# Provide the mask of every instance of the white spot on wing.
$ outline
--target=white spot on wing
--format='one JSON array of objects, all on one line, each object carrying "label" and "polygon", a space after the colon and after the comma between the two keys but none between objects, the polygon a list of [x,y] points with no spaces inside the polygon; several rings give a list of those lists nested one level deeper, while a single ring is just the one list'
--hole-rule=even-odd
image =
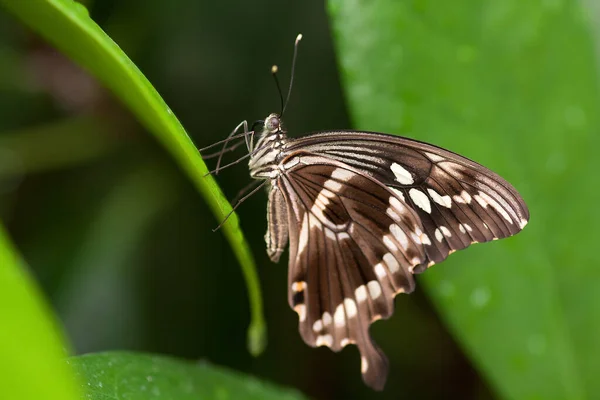
[{"label": "white spot on wing", "polygon": [[300,281],[296,282],[293,282],[291,286],[292,291],[296,293],[299,292],[303,291],[305,290],[307,286],[305,281]]},{"label": "white spot on wing", "polygon": [[435,230],[435,236],[438,241],[438,242],[442,242],[443,238],[443,234],[441,232],[439,228]]},{"label": "white spot on wing", "polygon": [[399,221],[400,219],[399,215],[397,214],[393,208],[389,207],[388,207],[386,211],[386,214],[392,218],[394,220]]},{"label": "white spot on wing", "polygon": [[489,205],[483,198],[478,195],[475,195],[474,197],[477,202],[481,207],[485,208]]},{"label": "white spot on wing", "polygon": [[296,311],[299,316],[300,321],[304,322],[303,321],[306,319],[306,306],[303,304],[299,304],[295,306],[294,309]]},{"label": "white spot on wing", "polygon": [[404,212],[405,211],[405,207],[403,205],[396,197],[390,197],[389,202],[390,206],[400,213]]},{"label": "white spot on wing", "polygon": [[383,237],[383,241],[385,245],[391,252],[395,252],[399,250],[392,240],[390,235],[386,235]]},{"label": "white spot on wing", "polygon": [[[337,197],[336,196],[336,194],[326,188],[323,188],[319,194],[319,196],[321,196],[326,198],[328,199]],[[326,204],[330,204],[328,200]]]},{"label": "white spot on wing", "polygon": [[430,188],[426,189],[434,202],[447,208],[450,208],[452,204],[452,200],[451,200],[450,196],[446,195],[442,196],[437,192],[434,190]]},{"label": "white spot on wing", "polygon": [[363,374],[367,372],[369,366],[368,363],[367,359],[363,356],[361,358],[361,373],[363,373]]},{"label": "white spot on wing", "polygon": [[379,279],[386,277],[386,273],[382,263],[379,263],[375,265],[374,270],[378,278],[381,278]]},{"label": "white spot on wing", "polygon": [[431,153],[429,152],[425,152],[426,155],[431,161],[436,162],[443,161],[444,159],[444,158],[436,154]]},{"label": "white spot on wing", "polygon": [[347,318],[352,318],[356,316],[357,314],[357,309],[356,304],[354,300],[350,298],[345,298],[344,300],[344,304],[346,311]]},{"label": "white spot on wing", "polygon": [[394,273],[398,271],[400,266],[399,265],[395,257],[390,253],[386,253],[383,257],[383,260],[386,264],[391,273]]},{"label": "white spot on wing", "polygon": [[520,229],[522,229],[528,224],[528,220],[524,219],[521,219],[519,225]]},{"label": "white spot on wing", "polygon": [[324,182],[324,187],[332,191],[333,192],[338,192],[342,188],[342,184],[340,182],[330,179]]},{"label": "white spot on wing", "polygon": [[417,244],[422,244],[420,236],[414,233],[415,232],[410,232],[410,235],[413,241]]},{"label": "white spot on wing", "polygon": [[325,334],[327,335],[322,335],[317,337],[316,341],[316,345],[319,346],[326,346],[331,347],[333,344],[333,338],[331,334]]},{"label": "white spot on wing", "polygon": [[485,209],[488,205],[492,206],[502,217],[512,224],[513,222],[511,218],[505,209],[494,199],[486,193],[480,191],[479,194],[474,196],[475,200]]},{"label": "white spot on wing", "polygon": [[452,235],[450,231],[447,227],[443,226],[440,226],[440,229],[444,236],[448,237],[452,237]]},{"label": "white spot on wing", "polygon": [[429,200],[426,194],[421,191],[417,189],[412,188],[411,190],[410,188],[409,194],[411,198],[415,204],[417,206],[423,210],[428,213],[431,213],[431,205]]},{"label": "white spot on wing", "polygon": [[367,289],[365,285],[360,285],[355,291],[355,293],[356,301],[360,303],[360,302],[364,302],[367,298]]},{"label": "white spot on wing", "polygon": [[331,193],[327,189],[323,189],[317,196],[313,205],[311,209],[311,212],[316,215],[322,215],[319,213],[327,209],[327,205],[330,204],[329,197],[328,195]]},{"label": "white spot on wing", "polygon": [[466,234],[466,231],[464,226],[461,222],[461,224],[459,224],[459,228],[460,232],[464,234],[465,232]]},{"label": "white spot on wing", "polygon": [[323,328],[323,324],[321,319],[317,320],[316,320],[313,325],[313,331],[317,333],[321,331]]},{"label": "white spot on wing", "polygon": [[408,247],[408,239],[405,233],[399,226],[395,224],[391,224],[389,228],[389,229],[392,234],[400,244],[405,251]]},{"label": "white spot on wing", "polygon": [[345,324],[345,312],[343,304],[341,304],[337,306],[337,307],[334,314],[334,321],[336,326],[339,327],[343,327]]},{"label": "white spot on wing", "polygon": [[379,283],[379,282],[373,280],[368,282],[367,285],[370,297],[374,300],[376,299],[381,295],[382,291],[381,287]]},{"label": "white spot on wing", "polygon": [[328,312],[324,312],[322,318],[323,324],[324,326],[328,326],[331,325],[332,321],[332,317],[330,313]]},{"label": "white spot on wing", "polygon": [[388,187],[401,199],[403,200],[401,201],[406,201],[404,195],[402,191],[393,187]]},{"label": "white spot on wing", "polygon": [[344,182],[348,182],[354,175],[353,173],[345,169],[341,168],[337,168],[331,173],[331,178],[340,181]]},{"label": "white spot on wing", "polygon": [[395,176],[397,181],[402,184],[405,185],[409,185],[414,183],[414,180],[410,172],[407,170],[402,166],[394,162],[391,166],[391,169]]},{"label": "white spot on wing", "polygon": [[470,204],[472,199],[469,193],[464,190],[463,190],[460,195],[457,195],[453,196],[454,201],[458,203],[469,204]]}]

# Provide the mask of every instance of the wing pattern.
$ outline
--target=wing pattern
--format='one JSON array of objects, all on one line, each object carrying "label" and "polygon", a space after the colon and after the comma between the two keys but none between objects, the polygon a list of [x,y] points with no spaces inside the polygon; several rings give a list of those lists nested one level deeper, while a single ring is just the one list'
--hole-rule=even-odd
[{"label": "wing pattern", "polygon": [[425,233],[423,242],[429,263],[415,267],[414,273],[419,273],[434,264],[442,261],[454,251],[466,248],[471,244],[503,238],[516,234],[525,226],[529,218],[529,212],[525,203],[516,190],[504,179],[485,167],[457,154],[432,145],[396,136],[367,132],[344,131],[317,134],[291,141],[286,149],[289,153],[300,148],[305,151],[344,163],[388,186],[411,207],[417,212]]}]

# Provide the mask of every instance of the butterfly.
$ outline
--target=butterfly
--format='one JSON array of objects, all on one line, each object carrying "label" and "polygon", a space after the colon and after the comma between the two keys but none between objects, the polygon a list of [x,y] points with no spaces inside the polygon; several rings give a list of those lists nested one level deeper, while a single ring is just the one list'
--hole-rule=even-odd
[{"label": "butterfly", "polygon": [[445,259],[454,252],[472,245],[511,236],[522,230],[529,220],[529,211],[523,199],[511,184],[489,169],[460,155],[436,146],[407,138],[374,132],[345,130],[322,132],[299,138],[289,138],[281,117],[282,111],[255,123],[250,131],[244,126],[251,177],[263,182],[253,192],[264,186],[268,189],[266,246],[268,255],[273,262],[278,262],[285,249],[289,246],[288,303],[298,315],[300,336],[310,346],[327,346],[336,353],[349,344],[355,344],[360,352],[362,377],[366,384],[376,390],[382,390],[388,375],[388,359],[370,336],[369,327],[376,320],[389,318],[393,314],[395,296],[400,293],[411,293],[415,288],[414,275]]}]

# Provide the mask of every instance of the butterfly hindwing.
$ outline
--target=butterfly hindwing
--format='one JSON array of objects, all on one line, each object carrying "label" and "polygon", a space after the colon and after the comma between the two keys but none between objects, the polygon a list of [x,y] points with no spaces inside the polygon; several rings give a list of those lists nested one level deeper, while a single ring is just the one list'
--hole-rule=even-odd
[{"label": "butterfly hindwing", "polygon": [[357,345],[361,354],[363,379],[374,388],[382,388],[387,375],[387,359],[370,337],[369,326],[375,320],[392,315],[394,294],[415,289],[411,269],[426,262],[427,258],[421,241],[424,234],[417,214],[391,189],[359,171],[340,162],[319,156],[304,153],[291,155],[287,172],[281,175],[276,183],[287,203],[290,244],[289,277],[289,304],[299,314],[301,335],[306,343],[312,346],[327,346],[337,352],[350,343]]}]

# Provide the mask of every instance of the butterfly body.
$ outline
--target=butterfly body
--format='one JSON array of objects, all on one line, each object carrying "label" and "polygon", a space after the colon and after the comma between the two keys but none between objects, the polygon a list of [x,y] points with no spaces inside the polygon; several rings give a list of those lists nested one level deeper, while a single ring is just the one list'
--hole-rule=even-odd
[{"label": "butterfly body", "polygon": [[361,355],[361,369],[364,382],[376,389],[383,389],[389,365],[385,356],[368,334],[372,322],[392,316],[395,294],[413,292],[415,285],[413,275],[444,259],[453,252],[473,244],[510,236],[520,231],[529,220],[529,211],[517,191],[505,180],[485,167],[457,154],[435,146],[405,138],[372,132],[346,131],[323,132],[296,139],[288,138],[278,114],[270,114],[256,131],[259,135],[256,145],[251,142],[249,167],[252,178],[268,180],[268,230],[265,236],[269,257],[276,263],[289,243],[288,303],[299,314],[299,330],[304,341],[311,346],[326,346],[337,352],[350,343],[357,345]]},{"label": "butterfly body", "polygon": [[256,150],[249,160],[249,169],[251,177],[258,179],[269,179],[273,180],[277,178],[281,172],[281,159],[284,153],[282,149],[287,141],[287,135],[282,129],[279,118],[275,114],[271,114],[265,121],[263,125],[263,129],[259,136],[256,145],[252,144],[249,150],[252,154],[254,147]]}]

